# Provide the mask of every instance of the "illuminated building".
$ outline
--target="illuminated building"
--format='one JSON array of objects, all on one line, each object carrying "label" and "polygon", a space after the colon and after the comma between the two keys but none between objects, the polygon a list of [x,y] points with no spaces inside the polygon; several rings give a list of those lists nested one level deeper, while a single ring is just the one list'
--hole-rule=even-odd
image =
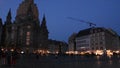
[{"label": "illuminated building", "polygon": [[59,53],[64,53],[68,50],[68,46],[66,42],[54,40],[49,40],[49,51],[54,54]]},{"label": "illuminated building", "polygon": [[111,29],[108,29],[100,27],[93,27],[95,28],[90,28],[83,30],[82,30],[77,34],[76,39],[76,50],[79,51],[83,51],[86,50],[84,51],[89,50],[118,50],[120,46],[119,45],[119,37],[117,33]]}]

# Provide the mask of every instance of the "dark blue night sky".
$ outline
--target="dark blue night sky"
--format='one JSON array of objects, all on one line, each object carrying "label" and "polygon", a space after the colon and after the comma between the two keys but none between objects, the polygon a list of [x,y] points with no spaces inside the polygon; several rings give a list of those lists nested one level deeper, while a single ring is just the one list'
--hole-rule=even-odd
[{"label": "dark blue night sky", "polygon": [[[84,29],[89,28],[89,25],[85,23],[68,19],[67,17],[71,17],[76,18],[82,20],[89,21],[94,23],[97,24],[98,27],[112,28],[114,30],[120,35],[120,0],[35,0],[36,5],[37,4],[39,10],[39,14],[40,22],[44,14],[46,15],[47,24],[49,32],[49,38],[51,39],[65,41],[67,42],[69,36],[74,32],[78,32],[80,30]],[[19,5],[23,0],[0,0],[0,18],[2,18],[4,22],[5,20],[5,18],[9,10],[10,7],[12,11],[12,17],[14,21],[16,14],[16,9],[17,9]]]}]

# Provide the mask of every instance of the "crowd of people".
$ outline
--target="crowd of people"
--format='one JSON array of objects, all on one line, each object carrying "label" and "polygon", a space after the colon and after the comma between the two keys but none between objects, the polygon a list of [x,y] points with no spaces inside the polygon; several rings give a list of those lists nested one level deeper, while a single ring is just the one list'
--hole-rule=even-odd
[{"label": "crowd of people", "polygon": [[15,50],[13,51],[9,49],[7,50],[0,50],[0,64],[5,64],[12,65],[16,64],[16,61],[18,57],[18,52]]}]

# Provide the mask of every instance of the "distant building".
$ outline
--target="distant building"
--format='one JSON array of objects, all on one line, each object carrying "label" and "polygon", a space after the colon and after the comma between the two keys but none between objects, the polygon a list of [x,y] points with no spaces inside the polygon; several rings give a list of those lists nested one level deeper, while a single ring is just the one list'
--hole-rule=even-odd
[{"label": "distant building", "polygon": [[74,33],[69,37],[68,42],[68,51],[76,51],[76,41],[75,41],[77,33]]},{"label": "distant building", "polygon": [[53,40],[49,40],[49,51],[54,54],[57,53],[65,53],[68,49],[68,44],[65,42]]},{"label": "distant building", "polygon": [[96,28],[91,28],[83,30],[80,31],[77,35],[75,40],[76,42],[76,49],[77,51],[92,50],[103,50],[105,49],[110,50],[108,49],[113,50],[118,50],[120,48],[119,41],[119,37],[117,33],[111,29],[108,29],[100,27],[94,27]]},{"label": "distant building", "polygon": [[2,44],[2,40],[1,42],[2,38],[1,39],[2,35],[1,37],[2,33],[2,28],[3,24],[2,23],[2,19],[0,17],[0,48]]},{"label": "distant building", "polygon": [[[27,52],[31,52],[37,49],[44,49],[44,50],[48,49],[48,34],[49,34],[46,24],[46,19],[44,14],[43,18],[41,22],[39,20],[39,16],[38,9],[35,3],[34,4],[34,0],[23,0],[21,4],[19,6],[17,10],[17,12],[16,17],[14,22],[11,21],[12,17],[11,15],[11,11],[10,9],[7,15],[6,20],[3,26],[2,27],[3,27],[2,31],[2,36],[0,38],[2,37],[2,43],[2,47],[9,48],[14,48],[14,47],[24,51]],[[0,21],[0,30],[1,30],[1,19]],[[1,33],[0,31],[0,33],[1,36]]]}]

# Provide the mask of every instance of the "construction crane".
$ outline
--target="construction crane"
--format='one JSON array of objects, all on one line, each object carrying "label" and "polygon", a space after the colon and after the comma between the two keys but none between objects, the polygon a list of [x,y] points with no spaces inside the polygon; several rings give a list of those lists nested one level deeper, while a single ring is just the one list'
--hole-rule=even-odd
[{"label": "construction crane", "polygon": [[68,19],[69,19],[81,22],[89,24],[90,27],[93,27],[97,25],[91,22],[88,22],[83,20],[75,19],[77,18],[68,17]]}]

